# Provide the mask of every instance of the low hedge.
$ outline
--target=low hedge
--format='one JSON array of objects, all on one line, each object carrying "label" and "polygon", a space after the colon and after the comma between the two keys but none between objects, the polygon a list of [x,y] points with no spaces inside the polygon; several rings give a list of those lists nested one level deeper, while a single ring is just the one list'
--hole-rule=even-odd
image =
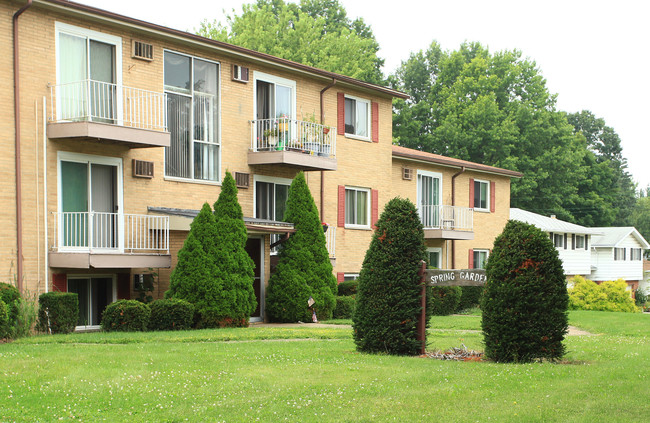
[{"label": "low hedge", "polygon": [[13,337],[15,332],[20,306],[20,302],[23,301],[19,291],[16,287],[8,283],[0,282],[0,300],[4,302],[7,308],[7,320],[4,326],[5,337]]},{"label": "low hedge", "polygon": [[8,318],[7,307],[4,301],[0,300],[0,339],[6,338],[8,335]]},{"label": "low hedge", "polygon": [[356,308],[356,298],[353,296],[336,296],[336,305],[333,314],[333,319],[347,319],[352,318]]},{"label": "low hedge", "polygon": [[193,325],[194,315],[194,306],[187,301],[180,299],[160,299],[148,304],[151,310],[151,314],[149,324],[149,330],[182,330],[191,329]]},{"label": "low hedge", "polygon": [[427,290],[427,306],[431,315],[444,316],[453,314],[458,309],[462,296],[461,286],[452,286],[450,287],[433,287]]},{"label": "low hedge", "polygon": [[356,295],[358,286],[358,281],[354,280],[355,281],[348,281],[342,282],[338,284],[338,295],[341,296],[349,296]]},{"label": "low hedge", "polygon": [[621,279],[614,281],[606,281],[599,284],[579,276],[572,278],[573,287],[568,290],[569,296],[569,308],[575,310],[615,311],[616,312],[636,312],[641,311],[636,306],[627,288],[627,284]]},{"label": "low hedge", "polygon": [[119,300],[107,306],[102,315],[102,319],[101,326],[104,331],[122,331],[127,332],[142,331],[146,331],[150,320],[151,311],[148,305],[136,300]]},{"label": "low hedge", "polygon": [[461,286],[461,292],[462,292],[459,304],[457,311],[467,310],[473,308],[480,306],[480,301],[484,288],[483,286]]},{"label": "low hedge", "polygon": [[71,333],[75,328],[79,319],[79,309],[78,294],[69,292],[50,292],[39,295],[39,304],[37,330],[53,334],[66,333]]}]

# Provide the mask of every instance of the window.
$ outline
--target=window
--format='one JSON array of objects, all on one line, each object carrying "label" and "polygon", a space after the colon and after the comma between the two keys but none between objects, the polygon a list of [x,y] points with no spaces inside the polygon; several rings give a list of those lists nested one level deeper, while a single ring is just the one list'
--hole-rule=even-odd
[{"label": "window", "polygon": [[584,248],[585,246],[585,236],[581,235],[576,235],[575,238],[575,244],[574,249],[580,248]]},{"label": "window", "polygon": [[614,260],[618,261],[622,261],[626,260],[626,249],[624,248],[614,248]]},{"label": "window", "polygon": [[350,227],[369,228],[370,216],[370,193],[368,189],[362,188],[355,188],[345,187],[345,226]]},{"label": "window", "polygon": [[557,248],[563,248],[564,246],[564,235],[562,234],[554,234],[553,237],[554,246]]},{"label": "window", "polygon": [[436,268],[438,269],[442,268],[442,248],[427,248],[427,261],[428,267]]},{"label": "window", "polygon": [[297,128],[295,123],[296,111],[296,82],[291,80],[260,72],[255,72],[254,76],[255,86],[255,109],[257,149],[276,149],[291,148],[296,138]]},{"label": "window", "polygon": [[485,269],[485,265],[486,265],[489,254],[489,250],[479,250],[475,249],[474,251],[473,249],[473,268],[476,269]]},{"label": "window", "polygon": [[[276,178],[254,175],[255,185],[255,218],[268,220],[283,221],[286,208],[286,204],[288,196],[288,190],[292,180],[281,178]],[[271,234],[270,244],[275,244],[283,235],[277,234]],[[271,254],[277,254],[281,246],[279,245],[271,249]]]},{"label": "window", "polygon": [[631,248],[631,250],[630,259],[634,261],[638,261],[642,260],[642,249],[640,248]]},{"label": "window", "polygon": [[490,183],[487,181],[474,180],[474,200],[473,205],[474,209],[485,210],[489,210],[489,196],[490,194],[489,189]]},{"label": "window", "polygon": [[359,274],[357,273],[345,273],[344,276],[343,281],[347,282],[348,281],[354,281],[358,279],[359,278]]},{"label": "window", "polygon": [[165,176],[218,182],[220,173],[220,144],[218,128],[219,108],[218,88],[219,82],[219,64],[182,54],[164,51],[164,82],[167,99],[168,128],[171,135],[171,146],[165,148]]},{"label": "window", "polygon": [[370,137],[370,115],[371,105],[370,101],[359,98],[345,95],[345,133],[347,134],[369,139]]},{"label": "window", "polygon": [[56,102],[57,120],[89,120],[107,123],[114,123],[120,119],[122,114],[122,92],[120,88],[122,81],[121,69],[122,65],[121,38],[57,22],[56,26],[57,60],[57,83]]},{"label": "window", "polygon": [[422,171],[417,171],[417,205],[422,223],[425,228],[437,228],[441,226],[440,221],[441,188],[442,184],[442,174]]}]

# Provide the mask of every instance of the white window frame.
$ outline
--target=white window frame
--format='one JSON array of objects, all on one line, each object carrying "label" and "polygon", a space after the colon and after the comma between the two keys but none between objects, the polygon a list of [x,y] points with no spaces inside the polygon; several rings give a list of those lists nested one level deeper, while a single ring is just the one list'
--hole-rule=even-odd
[{"label": "white window frame", "polygon": [[641,248],[631,248],[630,251],[630,260],[635,261],[641,261],[643,257],[643,249]]},{"label": "white window frame", "polygon": [[416,206],[421,222],[424,223],[421,207],[422,200],[421,189],[421,176],[428,177],[435,179],[438,179],[439,186],[438,193],[437,206],[442,206],[443,177],[442,173],[427,171],[418,169],[416,173]]},{"label": "white window frame", "polygon": [[[94,278],[112,278],[112,300],[110,304],[117,301],[117,279],[115,274],[69,274],[66,278],[67,281],[66,286],[70,280],[88,279],[90,280]],[[86,330],[96,330],[101,329],[101,325],[82,325],[80,326],[75,326],[75,331]],[[68,287],[68,292],[70,292],[69,289]],[[89,310],[90,313],[90,307]]]},{"label": "white window frame", "polygon": [[[344,273],[344,282],[356,281],[359,277],[359,273]],[[350,279],[345,279],[347,278],[352,278]]]},{"label": "white window frame", "polygon": [[[491,208],[490,200],[491,196],[490,189],[490,181],[478,179],[474,179],[474,184],[478,183],[481,184],[485,184],[487,188],[486,191],[486,208],[476,207],[474,200],[473,198],[472,203],[473,201],[472,207],[475,211],[486,212],[490,212]],[[474,186],[474,198],[476,195],[476,186]]]},{"label": "white window frame", "polygon": [[429,266],[434,266],[438,269],[442,269],[442,248],[438,247],[427,247],[426,250],[427,254],[427,258],[429,258],[429,253],[433,252],[434,253],[438,252],[438,262],[437,264],[429,263],[428,262]]},{"label": "white window frame", "polygon": [[[474,249],[473,251],[473,255],[475,255],[477,253],[485,253],[485,263],[487,263],[490,253],[489,249]],[[473,256],[472,258],[473,262],[473,268],[476,269],[484,269],[484,266],[483,268],[477,267],[476,261]]]},{"label": "white window frame", "polygon": [[[63,195],[61,161],[71,162],[117,166],[117,184],[116,188],[117,192],[117,208],[119,217],[124,214],[123,185],[123,166],[122,159],[118,158],[59,151],[57,154],[57,208],[59,215],[63,212]],[[62,242],[63,226],[63,219],[57,219],[57,229],[59,236],[57,248],[62,251],[87,251],[93,247],[86,248],[68,247],[63,246]],[[124,252],[124,224],[118,224],[118,252]],[[93,198],[88,197],[89,209]],[[120,222],[124,220],[120,218]]]},{"label": "white window frame", "polygon": [[[55,56],[56,64],[56,76],[57,84],[61,84],[60,65],[60,34],[64,33],[80,37],[91,39],[115,46],[115,73],[116,79],[115,84],[117,87],[116,105],[117,119],[116,123],[123,126],[123,111],[122,88],[122,37],[115,36],[92,30],[56,21],[55,24],[55,38],[56,52]],[[57,120],[61,120],[61,112],[64,110],[60,103],[60,96],[57,95],[56,102]]]},{"label": "white window frame", "polygon": [[[222,92],[221,88],[222,80],[222,67],[220,62],[202,57],[184,53],[170,49],[163,49],[163,89],[166,95],[168,91],[174,94],[192,98],[192,107],[190,108],[192,125],[190,136],[191,140],[190,154],[191,158],[190,162],[192,177],[188,178],[166,175],[167,152],[165,150],[163,167],[164,179],[173,181],[212,185],[221,185],[222,179],[222,159],[223,155],[222,136]],[[164,86],[165,76],[164,55],[167,52],[199,60],[217,65],[217,101],[216,105],[217,109],[217,124],[216,133],[217,141],[213,144],[218,146],[218,165],[217,179],[213,181],[201,179],[196,179],[194,173],[194,145],[195,141],[193,135],[194,118],[193,87],[193,67],[191,72],[192,84],[191,82],[192,89],[190,94],[184,93],[179,91],[167,90]],[[167,113],[167,105],[165,105],[165,113]],[[198,141],[202,144],[206,144],[205,143]]]},{"label": "white window frame", "polygon": [[[371,189],[367,188],[351,186],[345,186],[346,195],[345,196],[345,215],[346,219],[345,224],[345,228],[350,229],[370,229],[371,225],[371,213],[372,201],[371,196],[372,194]],[[367,200],[366,204],[367,220],[368,224],[364,225],[347,223],[347,212],[348,208],[347,199],[347,190],[352,190],[356,192],[360,191],[367,193]],[[356,202],[356,195],[355,200]]]},{"label": "white window frame", "polygon": [[253,119],[258,119],[255,115],[257,108],[257,81],[262,81],[264,82],[291,88],[292,94],[291,117],[292,121],[297,119],[296,91],[296,81],[257,71],[253,71],[253,78],[254,83],[253,88],[253,111],[254,115]]},{"label": "white window frame", "polygon": [[[564,234],[562,233],[554,233],[553,236],[553,244],[555,248],[565,248],[564,241]],[[559,242],[557,241],[559,238]]]},{"label": "white window frame", "polygon": [[[372,102],[367,99],[351,95],[345,94],[343,98],[353,100],[355,101],[355,108],[356,106],[356,102],[362,102],[366,104],[368,112],[367,116],[368,116],[366,124],[366,132],[369,136],[363,136],[345,131],[345,137],[350,138],[371,142],[372,138],[372,132],[371,134],[372,126]],[[344,118],[344,130],[345,128],[345,116]],[[345,108],[345,100],[344,102],[344,110]]]},{"label": "white window frame", "polygon": [[255,218],[258,218],[257,213],[257,182],[270,183],[290,186],[292,182],[292,179],[286,178],[266,176],[264,175],[253,175],[253,213]]},{"label": "white window frame", "polygon": [[[616,261],[626,261],[626,248],[624,248],[614,247],[613,252],[615,262]],[[622,254],[622,259],[621,257]]]},{"label": "white window frame", "polygon": [[584,249],[585,247],[585,240],[586,236],[584,235],[577,235],[576,233],[575,240],[575,244],[574,249]]}]

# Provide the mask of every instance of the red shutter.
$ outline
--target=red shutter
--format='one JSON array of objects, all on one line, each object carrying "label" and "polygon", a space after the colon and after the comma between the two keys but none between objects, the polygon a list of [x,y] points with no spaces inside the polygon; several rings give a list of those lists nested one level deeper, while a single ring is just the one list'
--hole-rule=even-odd
[{"label": "red shutter", "polygon": [[471,178],[469,180],[469,207],[472,208],[474,207],[474,180],[475,179]]},{"label": "red shutter", "polygon": [[131,293],[130,285],[131,277],[130,273],[121,273],[117,275],[117,296],[118,300],[125,299],[130,299]]},{"label": "red shutter", "polygon": [[344,272],[337,272],[337,283],[340,283],[344,281]]},{"label": "red shutter", "polygon": [[372,142],[379,143],[379,105],[375,102],[371,102],[371,123],[372,121],[371,130]]},{"label": "red shutter", "polygon": [[345,186],[339,184],[338,191],[338,219],[337,226],[341,228],[345,227]]},{"label": "red shutter", "polygon": [[375,225],[378,219],[378,190],[371,190],[371,222],[373,229],[376,229]]},{"label": "red shutter", "polygon": [[67,286],[67,275],[65,274],[52,274],[52,279],[53,291],[63,292],[67,292],[68,291]]},{"label": "red shutter", "polygon": [[337,95],[337,135],[345,135],[345,97],[343,92],[338,92]]},{"label": "red shutter", "polygon": [[469,249],[468,266],[469,269],[473,269],[474,267],[473,254],[474,250],[473,249]]},{"label": "red shutter", "polygon": [[495,212],[496,192],[495,185],[496,185],[494,181],[490,181],[490,210],[493,214]]}]

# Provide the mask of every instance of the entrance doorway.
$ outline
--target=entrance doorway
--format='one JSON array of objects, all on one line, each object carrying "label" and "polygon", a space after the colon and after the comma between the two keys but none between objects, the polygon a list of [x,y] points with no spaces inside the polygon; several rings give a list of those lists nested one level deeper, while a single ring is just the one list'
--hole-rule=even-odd
[{"label": "entrance doorway", "polygon": [[248,238],[245,249],[255,264],[253,286],[256,298],[257,304],[255,311],[251,314],[250,321],[254,322],[263,321],[264,311],[264,285],[263,278],[264,260],[263,262],[264,244],[262,238]]},{"label": "entrance doorway", "polygon": [[98,328],[101,323],[101,317],[106,306],[115,300],[115,289],[114,278],[110,276],[96,277],[68,277],[68,292],[78,293],[79,309],[79,318],[77,324],[77,329],[94,328]]}]

